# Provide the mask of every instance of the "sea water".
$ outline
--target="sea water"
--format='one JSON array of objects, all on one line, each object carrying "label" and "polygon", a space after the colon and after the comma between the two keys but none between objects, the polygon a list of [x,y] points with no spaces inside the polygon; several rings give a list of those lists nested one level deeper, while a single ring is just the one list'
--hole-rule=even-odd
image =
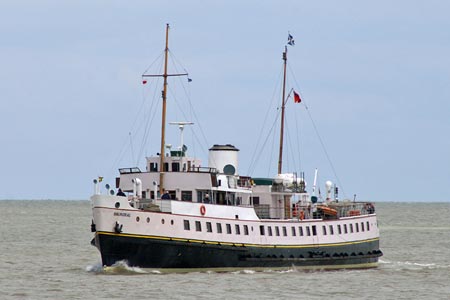
[{"label": "sea water", "polygon": [[94,234],[90,233],[91,215],[91,206],[89,201],[0,201],[0,299],[450,299],[450,203],[376,203],[381,239],[380,246],[384,254],[377,269],[325,271],[300,271],[293,268],[282,271],[266,270],[262,271],[244,270],[233,272],[218,273],[213,271],[182,273],[167,273],[127,266],[125,262],[119,262],[115,267],[103,268],[98,250],[89,244]]}]

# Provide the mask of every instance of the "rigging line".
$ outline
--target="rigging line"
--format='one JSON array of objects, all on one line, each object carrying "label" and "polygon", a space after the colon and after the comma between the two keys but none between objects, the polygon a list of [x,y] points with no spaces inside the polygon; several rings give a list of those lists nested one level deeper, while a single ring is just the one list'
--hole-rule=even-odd
[{"label": "rigging line", "polygon": [[[157,112],[157,109],[154,109],[154,106],[156,106],[157,101],[152,101],[149,111],[149,113],[153,112],[153,114],[149,114],[152,116],[148,118],[147,119],[146,124],[144,130],[144,132],[142,140],[141,147],[138,158],[141,157],[142,157],[145,147],[146,148],[148,140],[150,129],[151,128]],[[154,99],[155,97],[157,95],[154,95]]]},{"label": "rigging line", "polygon": [[[277,121],[278,123],[278,118],[279,114],[278,113],[273,123],[265,140],[261,147],[259,148],[258,157],[260,157],[265,148],[270,137],[276,135],[272,134],[272,133],[276,127]],[[253,167],[253,169],[249,170],[249,175],[253,174],[255,167],[256,169],[256,164],[254,164]]]},{"label": "rigging line", "polygon": [[[173,97],[174,101],[176,104],[178,108],[183,116],[183,117],[187,119],[187,117],[179,102],[176,97],[174,91],[173,93],[173,89],[170,87],[169,86],[169,91]],[[202,144],[202,141],[194,134],[199,144]],[[200,125],[199,127],[201,132],[202,132],[201,127]],[[195,121],[198,122],[198,120]],[[206,146],[205,148],[207,148]]]},{"label": "rigging line", "polygon": [[175,60],[185,72],[186,73],[188,73],[185,68],[177,58],[173,52],[169,49],[169,53],[171,54],[171,58],[174,63],[175,66]]},{"label": "rigging line", "polygon": [[298,134],[296,134],[298,149],[299,166],[299,170],[302,170],[302,153],[301,149],[303,149],[301,145],[301,140],[302,142],[301,136],[301,132],[299,128],[298,123],[299,118],[297,117],[298,113],[293,115],[295,116],[296,132]]},{"label": "rigging line", "polygon": [[320,135],[313,119],[311,115],[307,106],[305,104],[306,111],[307,111],[311,121],[313,125],[313,127],[317,135],[322,146],[322,148],[324,152],[331,167],[335,177],[339,184],[340,188],[343,193],[345,198],[348,198],[344,190],[342,183],[341,183],[333,164],[329,156],[322,139]]},{"label": "rigging line", "polygon": [[132,158],[133,163],[135,161],[134,158],[134,152],[133,148],[132,137],[131,132],[129,132],[130,143]]},{"label": "rigging line", "polygon": [[[207,146],[201,148],[207,148],[209,143],[203,130],[202,124],[196,114],[195,111],[194,107],[191,100],[190,93],[188,93],[185,84],[180,76],[178,79],[180,81],[180,85],[182,86],[184,93],[188,101],[190,112],[198,126],[199,129],[202,137],[203,137],[203,142],[199,139],[198,140],[198,141],[201,146],[204,142]],[[174,53],[169,50],[171,59],[176,72],[179,73],[177,66],[177,64],[181,66],[186,74],[187,73],[188,73],[181,63],[179,61],[174,54]],[[186,115],[183,114],[186,119]]]},{"label": "rigging line", "polygon": [[[128,144],[128,136],[124,141],[122,145],[122,147],[113,163],[111,167],[112,170],[118,167],[119,164],[122,160],[126,152],[125,148]],[[146,102],[146,98],[144,92],[143,93],[143,100],[141,103],[139,108],[135,114],[135,117],[132,119],[134,120],[130,128],[129,132],[134,130],[136,123],[139,118],[139,116],[143,110],[144,109],[142,109]]]},{"label": "rigging line", "polygon": [[[267,173],[267,177],[269,177],[270,176],[271,168],[272,163],[274,159],[273,151],[274,153],[274,151],[277,147],[276,137],[275,130],[272,135],[272,143],[271,152],[270,152],[268,168]],[[278,122],[273,124],[275,129]],[[276,121],[278,121],[278,116],[280,115],[277,115]]]},{"label": "rigging line", "polygon": [[[289,151],[287,151],[287,153],[291,152],[290,153],[292,157],[292,161],[294,166],[294,168],[292,169],[297,170],[297,165],[298,167],[296,160],[296,156],[295,154],[293,145],[292,140],[290,133],[290,129],[289,126],[286,126],[286,133],[289,147]],[[287,121],[287,113],[285,117],[286,123]],[[288,168],[289,166],[289,156],[288,158]]]},{"label": "rigging line", "polygon": [[282,66],[278,76],[278,79],[275,81],[279,83],[280,84],[275,84],[270,103],[267,107],[266,113],[264,118],[263,125],[259,133],[259,134],[256,145],[252,154],[251,160],[248,169],[248,174],[251,174],[250,171],[256,164],[259,158],[260,157],[255,156],[260,144],[264,130],[265,124],[267,124],[267,121],[269,114],[272,110],[272,104],[274,103],[275,99],[275,95],[278,90],[278,87],[281,85],[280,80],[283,73],[283,68]]},{"label": "rigging line", "polygon": [[148,66],[142,74],[146,74],[147,72],[153,65],[157,61],[164,55],[164,51],[162,51],[160,55]]},{"label": "rigging line", "polygon": [[[203,130],[202,124],[200,120],[195,112],[194,105],[193,107],[191,96],[190,98],[190,93],[188,93],[184,83],[183,82],[181,78],[180,76],[178,79],[179,80],[185,94],[188,101],[190,112],[194,119],[197,124],[204,142],[200,141],[199,139],[199,143],[201,146],[203,142],[206,144],[206,148],[208,147],[209,143]],[[184,68],[184,72],[188,73]],[[180,66],[182,66],[180,62]]]},{"label": "rigging line", "polygon": [[[145,124],[144,128],[143,137],[142,135],[141,145],[137,159],[139,159],[142,155],[146,147],[151,125],[152,124],[156,114],[157,109],[153,109],[155,108],[158,102],[157,99],[158,90],[159,89],[156,88],[152,89],[153,93],[152,101],[150,107],[148,111],[150,113],[147,115],[152,117],[148,118],[150,117],[145,118],[145,114],[144,110],[142,110],[144,119],[147,120],[141,124]],[[154,85],[155,87],[158,86],[161,81],[161,77],[157,77],[156,81]],[[163,62],[161,59],[159,71],[161,71],[163,66]],[[145,100],[147,100],[147,98],[145,98],[145,94],[143,91],[143,93]],[[136,131],[139,132],[140,130],[140,126]],[[153,110],[153,116],[151,113]]]}]

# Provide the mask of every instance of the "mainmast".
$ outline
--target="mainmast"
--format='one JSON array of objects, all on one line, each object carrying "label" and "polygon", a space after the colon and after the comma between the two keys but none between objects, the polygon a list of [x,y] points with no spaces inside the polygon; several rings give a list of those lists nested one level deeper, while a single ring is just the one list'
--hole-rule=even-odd
[{"label": "mainmast", "polygon": [[279,151],[278,170],[278,174],[282,174],[282,166],[283,146],[284,128],[285,102],[286,104],[285,97],[286,77],[287,56],[287,46],[285,46],[285,50],[283,53],[284,69],[283,82],[282,95],[281,116],[280,137]]},{"label": "mainmast", "polygon": [[167,92],[167,87],[168,83],[167,81],[168,77],[173,76],[183,76],[188,75],[187,73],[177,74],[168,74],[168,56],[169,50],[168,46],[169,30],[170,27],[169,24],[166,24],[166,34],[165,47],[164,54],[165,52],[164,65],[164,73],[157,75],[142,75],[142,77],[163,77],[164,81],[162,95],[162,108],[161,129],[161,133],[160,158],[160,166],[159,168],[160,174],[159,191],[162,196],[164,188],[164,175],[165,169],[164,171],[165,157],[165,136],[166,114]]}]

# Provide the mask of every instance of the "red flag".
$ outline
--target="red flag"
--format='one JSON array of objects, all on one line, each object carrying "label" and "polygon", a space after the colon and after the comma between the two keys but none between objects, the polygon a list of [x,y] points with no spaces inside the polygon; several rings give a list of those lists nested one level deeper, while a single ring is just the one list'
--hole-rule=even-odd
[{"label": "red flag", "polygon": [[147,80],[143,80],[142,83],[145,84],[147,83]]},{"label": "red flag", "polygon": [[301,99],[299,95],[294,91],[294,102],[297,103],[301,103]]}]

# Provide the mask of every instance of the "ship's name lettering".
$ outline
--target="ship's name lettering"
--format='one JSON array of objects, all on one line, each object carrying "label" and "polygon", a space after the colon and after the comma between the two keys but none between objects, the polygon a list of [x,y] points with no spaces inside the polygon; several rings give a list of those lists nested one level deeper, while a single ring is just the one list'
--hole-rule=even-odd
[{"label": "ship's name lettering", "polygon": [[129,217],[130,217],[130,213],[120,212],[114,212],[114,216]]}]

